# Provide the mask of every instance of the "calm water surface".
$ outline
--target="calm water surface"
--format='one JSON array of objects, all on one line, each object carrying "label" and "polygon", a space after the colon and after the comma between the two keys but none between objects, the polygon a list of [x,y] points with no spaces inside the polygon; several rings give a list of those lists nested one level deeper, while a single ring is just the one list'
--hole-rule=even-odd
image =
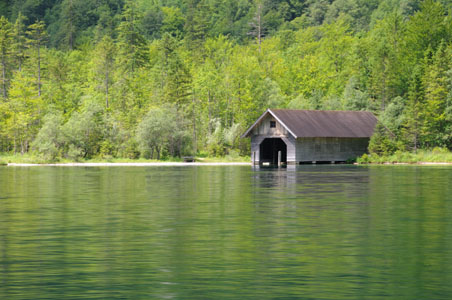
[{"label": "calm water surface", "polygon": [[0,167],[0,299],[326,299],[452,299],[452,167],[381,166],[369,167],[345,166],[301,166],[295,169],[253,169],[247,166],[201,166],[187,167]]}]

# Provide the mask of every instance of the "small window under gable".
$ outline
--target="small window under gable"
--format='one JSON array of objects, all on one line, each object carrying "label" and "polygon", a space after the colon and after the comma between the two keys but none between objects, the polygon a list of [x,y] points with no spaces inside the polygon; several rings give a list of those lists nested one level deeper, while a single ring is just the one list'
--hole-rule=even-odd
[{"label": "small window under gable", "polygon": [[270,121],[270,128],[276,128],[276,121]]}]

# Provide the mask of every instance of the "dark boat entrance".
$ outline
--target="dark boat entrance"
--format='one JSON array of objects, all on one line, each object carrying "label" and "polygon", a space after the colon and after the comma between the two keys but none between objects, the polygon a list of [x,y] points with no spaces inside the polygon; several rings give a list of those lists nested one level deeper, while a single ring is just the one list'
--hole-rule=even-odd
[{"label": "dark boat entrance", "polygon": [[260,156],[259,160],[261,164],[264,163],[269,163],[273,165],[278,165],[278,152],[281,151],[281,162],[286,164],[287,160],[287,147],[284,141],[280,138],[265,138],[260,145]]}]

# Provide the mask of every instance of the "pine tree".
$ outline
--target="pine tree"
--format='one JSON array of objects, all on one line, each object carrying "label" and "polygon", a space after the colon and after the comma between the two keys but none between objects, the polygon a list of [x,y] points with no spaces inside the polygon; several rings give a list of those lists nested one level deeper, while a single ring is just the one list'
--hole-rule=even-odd
[{"label": "pine tree", "polygon": [[425,91],[425,108],[423,111],[424,118],[423,123],[423,138],[425,143],[431,147],[436,146],[444,147],[446,139],[444,137],[446,126],[446,111],[448,90],[447,73],[446,73],[449,68],[449,62],[451,59],[451,55],[443,42],[434,54],[431,60],[431,64],[426,67],[425,73],[423,79],[423,83]]},{"label": "pine tree", "polygon": [[71,51],[74,47],[74,43],[76,31],[76,13],[73,0],[65,0],[62,4],[62,18],[65,35],[63,39],[66,44],[67,42],[67,46]]},{"label": "pine tree", "polygon": [[422,127],[422,111],[424,107],[423,103],[424,95],[424,90],[422,82],[422,69],[419,65],[413,72],[410,82],[408,96],[407,106],[405,110],[405,116],[406,124],[404,125],[403,132],[404,136],[407,141],[409,146],[416,152],[419,146],[420,142],[420,138]]},{"label": "pine tree", "polygon": [[36,97],[36,88],[33,83],[32,78],[26,76],[21,72],[16,72],[11,84],[9,94],[9,98],[0,108],[6,117],[5,128],[6,133],[9,139],[13,141],[14,152],[20,152],[23,154],[28,151],[29,146],[37,131],[37,127],[42,109],[42,101],[40,97]]},{"label": "pine tree", "polygon": [[162,78],[162,84],[164,96],[166,102],[175,103],[179,105],[185,105],[190,94],[190,88],[191,76],[188,68],[177,52],[177,42],[174,37],[167,33],[162,38],[160,48],[161,56]]},{"label": "pine tree", "polygon": [[186,19],[184,28],[185,34],[185,41],[187,45],[187,48],[196,53],[202,49],[202,44],[206,38],[208,27],[208,22],[209,8],[206,4],[204,0],[189,0],[187,4],[187,8]]},{"label": "pine tree", "polygon": [[13,54],[14,60],[17,65],[17,69],[20,71],[22,70],[22,66],[25,60],[26,56],[25,52],[26,52],[27,43],[26,34],[26,29],[25,22],[26,18],[20,12],[17,18],[13,27],[13,45],[12,43],[13,50]]},{"label": "pine tree", "polygon": [[105,98],[105,102],[106,108],[109,108],[109,90],[112,79],[112,74],[114,69],[115,55],[116,48],[114,42],[110,36],[104,36],[102,40],[98,44],[96,48],[96,59],[97,71],[102,79],[104,88]]},{"label": "pine tree", "polygon": [[145,65],[149,61],[149,57],[147,43],[140,31],[138,25],[141,18],[141,15],[135,2],[130,0],[126,3],[122,17],[122,21],[118,27],[118,44],[120,63],[124,72],[132,76],[136,69]]},{"label": "pine tree", "polygon": [[43,21],[38,21],[30,26],[29,25],[27,33],[29,38],[28,43],[30,48],[34,48],[36,51],[37,76],[37,82],[38,96],[41,96],[41,47],[45,46],[46,37],[47,39],[47,34],[45,30],[45,25]]},{"label": "pine tree", "polygon": [[12,34],[11,25],[7,19],[3,15],[0,18],[0,55],[2,71],[2,94],[3,98],[7,99],[7,68],[8,60],[10,56],[11,52],[11,48]]}]

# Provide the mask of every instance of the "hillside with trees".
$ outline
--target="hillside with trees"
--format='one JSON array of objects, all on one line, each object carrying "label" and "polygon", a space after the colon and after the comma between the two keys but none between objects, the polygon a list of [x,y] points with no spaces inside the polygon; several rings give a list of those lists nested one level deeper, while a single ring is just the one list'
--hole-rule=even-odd
[{"label": "hillside with trees", "polygon": [[240,134],[267,108],[347,110],[370,110],[378,116],[382,124],[370,145],[371,151],[378,153],[452,147],[452,5],[449,1],[381,0],[146,0],[5,0],[0,3],[0,153],[37,153],[47,159],[69,158],[74,160],[95,157],[160,158],[199,154],[216,156],[248,154],[248,141],[240,139]]}]

